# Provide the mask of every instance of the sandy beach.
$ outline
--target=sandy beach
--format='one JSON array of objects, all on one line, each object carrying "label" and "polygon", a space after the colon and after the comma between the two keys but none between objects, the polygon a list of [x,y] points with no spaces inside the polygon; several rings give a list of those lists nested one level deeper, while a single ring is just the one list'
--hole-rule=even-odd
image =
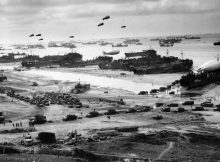
[{"label": "sandy beach", "polygon": [[[11,120],[13,123],[22,122],[22,128],[28,128],[28,118],[37,114],[44,114],[50,122],[42,125],[35,125],[36,132],[30,132],[34,139],[39,132],[46,131],[55,132],[57,139],[66,139],[68,132],[75,130],[84,137],[89,137],[94,135],[98,132],[104,130],[113,130],[117,127],[138,127],[140,133],[142,132],[157,131],[165,129],[168,131],[187,132],[195,132],[197,131],[212,132],[209,128],[218,129],[219,125],[219,121],[212,121],[208,120],[213,117],[208,115],[202,116],[198,115],[198,112],[192,112],[191,110],[209,97],[214,94],[216,87],[212,86],[207,87],[206,90],[202,89],[200,95],[193,97],[188,96],[182,97],[178,95],[169,95],[162,93],[155,96],[147,95],[138,95],[131,91],[106,87],[95,86],[91,85],[91,89],[85,93],[79,94],[72,94],[73,97],[79,98],[83,105],[89,105],[89,108],[84,107],[80,108],[68,108],[67,105],[52,105],[41,108],[19,100],[9,97],[5,94],[1,94],[1,111],[3,111],[7,120]],[[69,93],[71,89],[76,85],[78,81],[60,80],[54,80],[42,75],[36,75],[32,72],[33,70],[17,72],[10,70],[5,71],[9,81],[1,83],[1,87],[10,87],[16,90],[16,93],[25,96],[33,96],[33,94],[41,95],[47,92]],[[182,74],[175,74],[149,75],[143,77],[135,76],[127,72],[125,77],[121,75],[122,71],[105,71],[96,69],[93,67],[86,68],[68,69],[64,68],[50,69],[40,69],[41,73],[43,71],[47,73],[49,71],[69,74],[70,73],[80,73],[98,77],[115,78],[119,78],[122,80],[131,80],[138,83],[151,82],[164,85],[170,84],[173,79],[178,79]],[[193,99],[195,102],[194,107],[188,106],[183,107],[189,111],[181,113],[174,113],[178,108],[173,107],[170,113],[162,112],[159,108],[155,107],[155,103],[161,102],[169,104],[174,102],[181,104],[185,101]],[[0,141],[3,142],[7,141],[12,142],[18,145],[25,133],[5,133],[1,133]],[[102,114],[111,108],[121,112],[120,114],[112,115],[110,121],[105,115],[95,118],[87,118],[84,116],[94,109]],[[149,157],[155,158],[166,149],[165,144],[161,149],[154,145],[155,151],[151,154],[146,154],[142,155],[141,150],[135,150],[132,146],[131,151],[133,150],[136,156],[143,158]],[[135,108],[139,106],[150,106],[154,109],[149,112],[127,113],[125,112],[130,108]],[[100,102],[100,98],[117,100],[119,97],[123,99],[126,104],[124,105],[116,105],[112,103],[104,102]],[[62,118],[69,114],[75,114],[83,118],[75,121],[63,122]],[[106,149],[104,152],[97,146],[89,149],[94,151],[95,153],[104,153],[112,147],[110,144],[105,143]],[[14,129],[11,122],[4,125],[0,125],[0,132]],[[125,153],[123,149],[117,152],[113,152],[114,155],[119,156]],[[161,115],[163,116],[163,120],[155,120],[151,117]],[[119,141],[118,137],[113,139],[119,143],[113,146],[115,148],[121,144]],[[89,146],[85,145],[80,145],[80,148],[87,150]],[[32,86],[33,82],[37,82],[38,86],[34,87]],[[170,151],[165,153],[167,156],[171,156]],[[214,116],[220,112],[213,112],[212,116]],[[134,147],[138,147],[140,143],[135,143]],[[62,146],[65,150],[68,146]],[[197,154],[195,158],[200,158]],[[36,151],[40,148],[36,147]],[[213,111],[213,108],[208,110]],[[132,157],[132,155],[127,156]]]}]

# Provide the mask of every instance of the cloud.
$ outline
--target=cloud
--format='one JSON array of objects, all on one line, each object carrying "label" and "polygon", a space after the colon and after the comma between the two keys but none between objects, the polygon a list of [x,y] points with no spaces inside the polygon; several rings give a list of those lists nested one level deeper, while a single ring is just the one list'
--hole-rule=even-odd
[{"label": "cloud", "polygon": [[14,22],[18,23],[24,19],[31,21],[41,22],[57,20],[84,18],[99,17],[109,14],[113,16],[121,17],[128,16],[146,15],[163,14],[196,14],[216,12],[220,12],[220,1],[218,0],[159,0],[0,0],[0,15],[6,19],[10,22]]},{"label": "cloud", "polygon": [[47,10],[51,11],[51,10],[55,11],[49,13],[56,15],[58,11],[59,13],[65,16],[70,15],[76,17],[86,17],[97,16],[100,14],[110,13],[114,15],[136,15],[143,14],[141,15],[150,14],[158,14],[181,13],[191,13],[210,12],[215,11],[220,9],[220,4],[219,0],[208,0],[210,1],[204,0],[0,0],[0,13],[5,16],[9,15],[9,16],[14,14],[14,16],[23,15],[30,16],[38,14],[40,12],[47,13]]},{"label": "cloud", "polygon": [[220,11],[220,0],[155,0],[0,0],[0,14],[3,20],[0,24],[5,23],[11,23],[11,25],[26,25],[36,23],[45,23],[51,21],[69,21],[79,19],[88,19],[94,17],[101,17],[106,15],[110,15],[113,17],[122,17],[133,16],[162,14],[192,14],[211,13]]},{"label": "cloud", "polygon": [[[96,23],[100,21],[103,16],[108,15],[112,17],[110,20],[114,26],[123,20],[133,21],[145,27],[149,26],[148,22],[142,22],[153,18],[151,17],[156,17],[156,20],[152,22],[157,26],[164,16],[171,17],[185,17],[184,21],[193,17],[194,17],[193,21],[196,21],[198,17],[204,18],[204,22],[208,19],[215,18],[216,24],[219,19],[220,11],[220,0],[0,0],[0,27],[1,25],[0,33],[12,30],[14,33],[17,29],[18,33],[23,30],[26,32],[36,28],[43,31],[54,29],[61,31],[64,28],[68,28],[63,24],[68,24],[70,29],[76,27],[80,33],[81,26],[83,25],[87,26],[89,24],[96,27]],[[167,19],[167,23],[173,23],[171,19]],[[210,15],[216,15],[214,16],[210,17],[202,15]],[[199,28],[199,21],[198,26]]]}]

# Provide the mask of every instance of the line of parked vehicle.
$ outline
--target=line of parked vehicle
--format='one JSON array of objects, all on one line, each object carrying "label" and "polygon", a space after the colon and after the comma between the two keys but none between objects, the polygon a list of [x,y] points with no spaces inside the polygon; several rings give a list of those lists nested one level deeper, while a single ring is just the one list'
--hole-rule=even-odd
[{"label": "line of parked vehicle", "polygon": [[185,108],[181,107],[181,105],[184,106],[191,106],[195,105],[195,106],[193,110],[192,108],[192,111],[205,111],[205,108],[215,108],[214,111],[219,111],[220,113],[220,104],[216,105],[214,105],[211,101],[207,101],[203,102],[199,105],[196,105],[195,104],[194,101],[186,101],[181,104],[175,103],[166,104],[166,103],[159,102],[155,104],[157,108],[158,107],[162,107],[163,105],[162,111],[166,112],[170,112],[172,106],[173,107],[178,107],[178,109],[176,110],[181,111],[185,111]]},{"label": "line of parked vehicle", "polygon": [[65,105],[63,104],[68,105],[69,108],[74,108],[72,107],[81,108],[82,106],[82,104],[79,99],[71,96],[70,94],[66,93],[62,93],[46,92],[44,95],[40,96],[34,96],[32,97],[24,96],[15,93],[15,90],[11,89],[8,91],[1,87],[0,89],[0,93],[5,94],[8,96],[18,99],[30,104],[35,105],[39,107],[49,106],[52,104]]}]

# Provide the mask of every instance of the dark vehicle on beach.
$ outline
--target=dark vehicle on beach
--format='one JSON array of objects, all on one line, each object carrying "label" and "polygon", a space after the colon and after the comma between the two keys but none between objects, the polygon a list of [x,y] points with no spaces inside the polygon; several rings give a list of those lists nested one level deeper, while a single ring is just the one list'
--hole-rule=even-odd
[{"label": "dark vehicle on beach", "polygon": [[138,108],[137,107],[137,112],[149,112],[152,108],[149,106],[142,106]]},{"label": "dark vehicle on beach", "polygon": [[33,82],[32,86],[38,86],[38,83],[37,82]]},{"label": "dark vehicle on beach", "polygon": [[158,102],[157,104],[156,102],[156,107],[160,107],[164,105],[164,103],[162,103]]},{"label": "dark vehicle on beach", "polygon": [[215,105],[209,101],[207,101],[202,103],[201,102],[201,106],[208,107],[213,107]]},{"label": "dark vehicle on beach", "polygon": [[168,93],[171,95],[176,94],[174,93],[176,92],[172,91]]},{"label": "dark vehicle on beach", "polygon": [[152,89],[150,92],[150,94],[154,94],[159,92],[159,90],[157,89]]},{"label": "dark vehicle on beach", "polygon": [[94,110],[95,111],[88,112],[90,113],[86,115],[87,118],[98,117],[100,115],[99,112],[98,112]]},{"label": "dark vehicle on beach", "polygon": [[43,124],[47,122],[46,116],[42,115],[37,115],[29,119],[29,122],[32,124]]},{"label": "dark vehicle on beach", "polygon": [[2,82],[7,81],[7,77],[5,76],[0,76],[0,82]]},{"label": "dark vehicle on beach", "polygon": [[73,114],[69,114],[63,118],[63,121],[70,121],[78,119],[77,118],[77,116],[75,114],[71,115]]},{"label": "dark vehicle on beach", "polygon": [[125,112],[129,113],[133,113],[137,112],[137,110],[133,108],[130,108]]},{"label": "dark vehicle on beach", "polygon": [[163,116],[161,115],[156,115],[158,116],[154,116],[153,119],[158,120],[164,119],[163,118]]},{"label": "dark vehicle on beach", "polygon": [[196,107],[195,106],[195,110],[194,108],[193,111],[204,111],[205,110],[204,107],[200,106]]},{"label": "dark vehicle on beach", "polygon": [[28,135],[24,136],[24,137],[21,141],[21,145],[28,146],[32,146],[33,144],[33,140],[31,136],[32,135]]},{"label": "dark vehicle on beach", "polygon": [[161,111],[164,112],[170,112],[171,108],[170,110],[170,107],[164,107],[166,108],[162,108]]},{"label": "dark vehicle on beach", "polygon": [[148,93],[148,91],[141,91],[137,94],[140,95],[147,95]]},{"label": "dark vehicle on beach", "polygon": [[218,105],[216,105],[216,109],[213,110],[215,111],[219,111],[220,113],[220,104]]},{"label": "dark vehicle on beach", "polygon": [[177,103],[171,103],[166,106],[170,107],[178,107],[180,105]]},{"label": "dark vehicle on beach", "polygon": [[56,142],[56,138],[55,133],[51,132],[42,132],[38,133],[38,135],[36,139],[40,141],[42,143],[47,144],[51,144]]},{"label": "dark vehicle on beach", "polygon": [[5,117],[4,116],[0,116],[0,123],[3,123],[5,121]]},{"label": "dark vehicle on beach", "polygon": [[183,105],[191,105],[189,106],[194,105],[194,101],[185,101],[185,102],[181,104]]},{"label": "dark vehicle on beach", "polygon": [[177,110],[177,112],[185,112],[186,111],[185,108],[181,107],[180,106]]},{"label": "dark vehicle on beach", "polygon": [[117,114],[117,111],[114,109],[110,109],[105,113],[103,114],[108,115],[113,115]]},{"label": "dark vehicle on beach", "polygon": [[161,92],[163,92],[167,90],[167,88],[165,87],[160,87],[159,90]]},{"label": "dark vehicle on beach", "polygon": [[77,83],[73,89],[71,89],[71,93],[77,94],[86,92],[86,91],[90,90],[90,84],[85,84]]},{"label": "dark vehicle on beach", "polygon": [[166,90],[170,90],[172,86],[170,85],[169,84],[166,88],[168,89]]}]

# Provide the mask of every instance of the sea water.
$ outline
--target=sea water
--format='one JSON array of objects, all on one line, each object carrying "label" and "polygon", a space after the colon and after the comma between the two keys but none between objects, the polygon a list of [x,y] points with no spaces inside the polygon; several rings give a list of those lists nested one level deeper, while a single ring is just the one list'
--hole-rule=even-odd
[{"label": "sea water", "polygon": [[[77,48],[73,49],[63,48],[57,47],[51,48],[47,47],[44,49],[39,49],[17,50],[11,50],[17,52],[24,52],[28,54],[35,54],[41,57],[48,55],[63,55],[69,52],[77,52],[83,55],[83,60],[92,59],[96,57],[101,56],[103,51],[107,50],[116,49],[120,49],[120,54],[113,56],[114,59],[119,59],[125,57],[124,52],[136,52],[149,49],[151,48],[156,50],[159,55],[166,56],[168,51],[168,56],[175,56],[179,58],[192,59],[194,63],[193,66],[199,66],[209,60],[213,60],[217,58],[220,53],[220,46],[214,46],[212,42],[220,41],[220,34],[215,35],[204,35],[199,39],[189,40],[185,40],[181,43],[177,43],[172,47],[160,47],[158,41],[150,41],[150,38],[139,38],[143,45],[128,45],[128,47],[113,47],[110,45],[105,46],[101,46],[97,44],[93,45],[88,45],[76,44]],[[158,88],[161,86],[167,86],[165,85],[156,85],[151,83],[141,82],[136,82],[131,80],[120,78],[109,78],[102,76],[93,76],[88,74],[70,73],[56,72],[36,70],[31,70],[31,72],[25,72],[28,74],[41,75],[47,77],[51,79],[67,81],[72,81],[74,82],[79,80],[88,82],[93,85],[104,87],[113,88],[117,88],[131,91],[136,93],[142,90],[149,90],[154,88]],[[115,43],[119,43],[123,41],[123,39],[113,39],[111,40],[104,40],[106,41]],[[1,69],[5,68],[3,65]],[[155,75],[160,75],[159,73]],[[180,54],[183,53],[183,55]]]}]

